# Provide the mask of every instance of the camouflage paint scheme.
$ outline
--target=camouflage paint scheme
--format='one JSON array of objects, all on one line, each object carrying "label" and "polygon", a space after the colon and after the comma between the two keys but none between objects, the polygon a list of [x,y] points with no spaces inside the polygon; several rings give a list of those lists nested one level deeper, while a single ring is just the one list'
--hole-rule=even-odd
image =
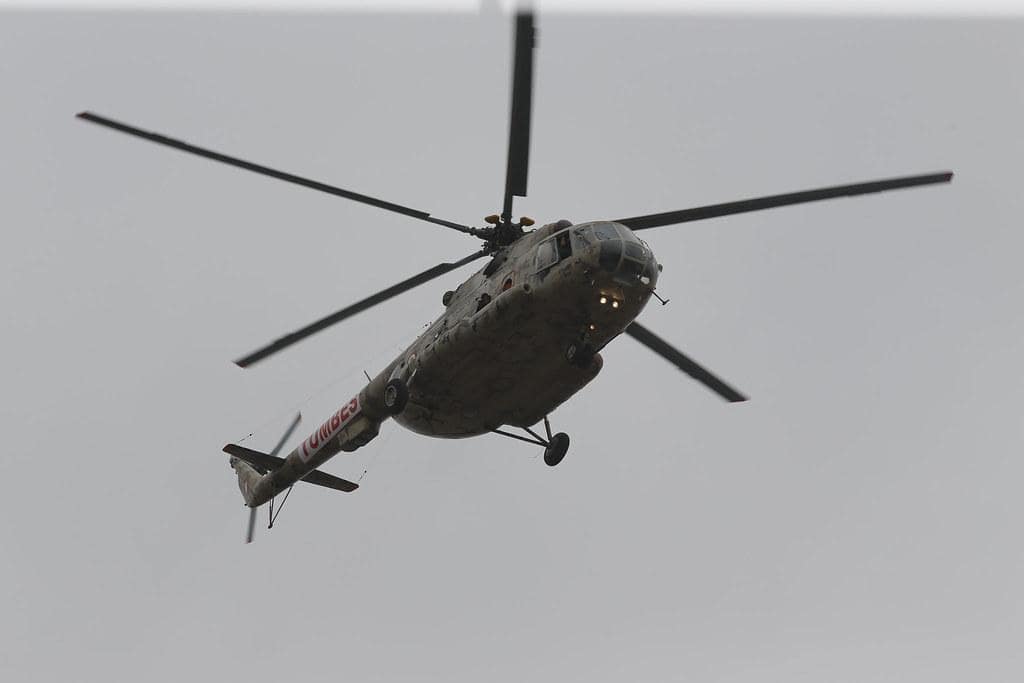
[{"label": "camouflage paint scheme", "polygon": [[[400,378],[409,386],[409,403],[394,419],[402,426],[429,437],[460,438],[483,434],[505,425],[528,427],[536,424],[593,379],[604,364],[598,351],[619,334],[640,314],[654,290],[660,269],[649,247],[623,225],[606,221],[573,225],[567,220],[542,226],[494,252],[489,263],[444,297],[445,312],[355,397],[291,452],[280,468],[264,473],[238,458],[230,459],[247,505],[255,507],[271,499],[340,451],[354,451],[375,437],[389,413],[384,405],[384,387],[391,379]],[[572,363],[566,351],[574,343],[582,351]]]}]

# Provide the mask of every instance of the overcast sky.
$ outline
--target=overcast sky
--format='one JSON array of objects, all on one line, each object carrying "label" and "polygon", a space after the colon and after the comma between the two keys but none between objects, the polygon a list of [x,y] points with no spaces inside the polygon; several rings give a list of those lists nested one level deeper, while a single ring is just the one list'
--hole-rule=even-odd
[{"label": "overcast sky", "polygon": [[627,337],[608,346],[602,375],[551,417],[573,440],[564,463],[548,469],[536,448],[494,436],[461,441],[430,440],[387,423],[369,447],[326,464],[331,473],[363,481],[354,495],[298,486],[274,529],[243,545],[246,511],[221,448],[229,440],[268,450],[297,409],[305,414],[303,435],[354,394],[442,310],[441,295],[472,271],[454,272],[243,372],[230,359],[378,289],[477,247],[463,235],[152,145],[73,119],[83,109],[470,224],[500,208],[507,136],[509,17],[492,10],[481,15],[10,13],[0,16],[3,224],[0,418],[7,445],[0,547],[0,678],[6,681],[356,680],[383,681],[1010,681],[1024,676],[1024,555],[1022,190],[1024,24],[1010,20],[540,15],[529,194],[516,211],[542,221],[611,218],[901,174],[955,169],[953,184],[801,206],[653,230],[643,234],[666,269],[658,285],[671,304],[649,306],[641,320],[752,398],[730,406]]}]

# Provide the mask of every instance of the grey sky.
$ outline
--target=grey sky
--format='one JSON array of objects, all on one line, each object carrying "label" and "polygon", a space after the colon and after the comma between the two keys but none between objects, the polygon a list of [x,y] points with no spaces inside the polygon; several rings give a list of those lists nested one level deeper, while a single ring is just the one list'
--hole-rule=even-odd
[{"label": "grey sky", "polygon": [[601,377],[552,416],[574,440],[564,463],[550,470],[529,446],[500,439],[428,440],[388,423],[372,445],[325,468],[364,485],[353,495],[297,488],[274,530],[243,546],[245,510],[220,446],[254,432],[246,445],[266,449],[300,407],[309,428],[343,403],[441,310],[440,294],[471,272],[460,270],[244,372],[229,359],[377,289],[477,246],[459,234],[160,148],[72,119],[84,109],[467,223],[500,209],[507,130],[509,21],[501,15],[6,14],[0,17],[3,224],[0,276],[4,347],[0,412],[8,449],[0,547],[0,677],[4,680],[405,680],[1008,681],[1024,676],[1024,558],[1021,520],[1024,282],[1020,272],[1024,25],[1015,21],[541,15],[529,194],[516,211],[542,220],[610,218],[880,177],[953,168],[953,185],[802,206],[654,230],[644,235],[666,269],[659,285],[672,304],[647,308],[642,321],[753,398],[731,407],[627,338],[610,345]]}]

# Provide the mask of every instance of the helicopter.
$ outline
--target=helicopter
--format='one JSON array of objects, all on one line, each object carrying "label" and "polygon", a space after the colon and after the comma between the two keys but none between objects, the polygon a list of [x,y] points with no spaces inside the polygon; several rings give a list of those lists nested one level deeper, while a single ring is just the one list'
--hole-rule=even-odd
[{"label": "helicopter", "polygon": [[427,212],[285,172],[142,129],[85,110],[76,115],[83,120],[191,154],[464,233],[483,242],[477,250],[461,259],[438,264],[286,335],[234,361],[240,368],[248,367],[350,317],[482,258],[488,263],[442,297],[443,312],[414,341],[349,400],[283,458],[278,455],[301,421],[297,415],[270,453],[231,443],[224,447],[250,515],[247,542],[252,540],[257,508],[268,503],[273,527],[275,498],[301,481],[345,492],[355,491],[359,485],[318,469],[338,452],[354,452],[374,439],[387,418],[418,434],[442,438],[464,438],[493,433],[543,448],[545,464],[556,467],[569,451],[569,435],[551,432],[550,414],[592,381],[603,368],[602,349],[622,334],[629,336],[729,402],[744,402],[747,397],[636,320],[652,297],[666,303],[656,292],[661,266],[649,245],[636,235],[643,230],[809,202],[949,182],[953,174],[949,171],[883,179],[616,219],[575,223],[562,219],[535,228],[532,217],[513,218],[513,199],[527,194],[536,27],[533,11],[519,10],[513,22],[511,103],[503,207],[477,227],[437,218]]}]

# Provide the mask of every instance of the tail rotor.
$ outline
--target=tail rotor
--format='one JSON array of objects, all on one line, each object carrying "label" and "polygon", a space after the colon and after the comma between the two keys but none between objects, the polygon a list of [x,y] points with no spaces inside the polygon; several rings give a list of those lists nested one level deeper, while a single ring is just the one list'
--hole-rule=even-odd
[{"label": "tail rotor", "polygon": [[249,543],[253,542],[257,511],[257,507],[251,507],[250,510],[248,522],[248,528],[245,543]]},{"label": "tail rotor", "polygon": [[[301,421],[301,413],[297,413],[293,420],[269,454],[272,457],[276,457],[290,438]],[[246,538],[246,544],[253,542],[257,513],[257,506],[250,506],[250,510]],[[236,458],[232,457],[232,466],[246,463],[236,463]]]}]

